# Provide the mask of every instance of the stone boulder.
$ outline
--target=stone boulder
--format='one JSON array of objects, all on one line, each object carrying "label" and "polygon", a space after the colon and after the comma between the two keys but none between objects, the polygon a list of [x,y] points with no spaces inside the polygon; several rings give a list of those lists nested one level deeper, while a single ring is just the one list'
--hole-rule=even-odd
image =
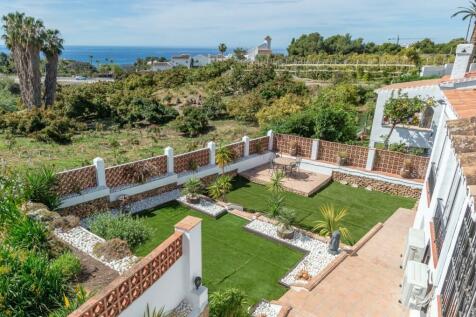
[{"label": "stone boulder", "polygon": [[122,240],[118,238],[114,238],[101,243],[97,243],[94,247],[93,251],[96,256],[101,258],[102,256],[106,261],[110,261],[119,260],[132,255],[132,253],[126,241]]},{"label": "stone boulder", "polygon": [[67,231],[80,225],[80,221],[79,217],[71,215],[67,215],[69,216],[60,216],[52,221],[50,226],[54,229],[60,229],[64,231]]},{"label": "stone boulder", "polygon": [[47,206],[41,203],[29,202],[25,202],[21,207],[21,211],[29,217],[34,220],[36,220],[42,222],[47,223],[51,222],[60,217],[60,215],[56,212],[50,211]]}]

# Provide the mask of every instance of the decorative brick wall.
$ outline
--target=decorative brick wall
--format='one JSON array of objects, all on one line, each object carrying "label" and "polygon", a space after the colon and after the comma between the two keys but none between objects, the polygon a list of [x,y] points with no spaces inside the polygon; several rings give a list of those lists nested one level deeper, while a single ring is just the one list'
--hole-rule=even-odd
[{"label": "decorative brick wall", "polygon": [[114,201],[109,204],[110,209],[111,208],[118,208],[122,205],[125,205],[139,201],[150,197],[157,196],[164,193],[169,192],[176,189],[177,187],[177,183],[167,185],[163,186],[147,191],[137,194],[124,197],[124,199]]},{"label": "decorative brick wall", "polygon": [[59,196],[65,196],[76,193],[79,193],[83,190],[97,187],[96,172],[95,166],[90,165],[85,167],[67,171],[56,174],[56,191]]},{"label": "decorative brick wall", "polygon": [[424,179],[426,175],[426,170],[430,161],[428,157],[417,156],[405,154],[397,152],[390,151],[377,149],[374,164],[373,170],[393,174],[400,174],[400,170],[404,165],[405,160],[408,159],[412,162],[412,177],[418,179]]},{"label": "decorative brick wall", "polygon": [[409,187],[404,185],[394,184],[387,182],[379,180],[363,177],[356,176],[334,171],[332,175],[333,180],[340,182],[345,182],[349,185],[355,184],[359,187],[366,188],[370,187],[374,191],[389,193],[395,195],[406,197],[418,199],[421,193],[421,190]]},{"label": "decorative brick wall", "polygon": [[59,212],[62,215],[73,215],[82,218],[86,217],[99,212],[104,211],[109,209],[109,197],[104,197],[93,200],[73,206],[60,209]]},{"label": "decorative brick wall", "polygon": [[136,299],[144,293],[148,288],[165,274],[183,254],[182,245],[182,232],[175,232],[166,240],[144,258],[126,273],[115,280],[99,293],[91,298],[79,308],[69,315],[69,317],[116,317],[130,305]]},{"label": "decorative brick wall", "polygon": [[318,160],[321,160],[332,163],[336,164],[337,157],[339,152],[346,152],[348,156],[347,161],[347,165],[356,167],[365,168],[366,166],[368,154],[368,148],[366,147],[357,146],[338,143],[321,140],[320,139],[319,144]]},{"label": "decorative brick wall", "polygon": [[115,166],[106,169],[106,183],[109,188],[113,188],[125,185],[129,185],[146,182],[148,180],[152,178],[161,176],[167,174],[167,157],[163,155],[148,159]]},{"label": "decorative brick wall", "polygon": [[292,135],[276,134],[274,137],[274,143],[273,147],[274,151],[282,153],[290,154],[293,144],[296,144],[297,148],[297,156],[305,158],[311,158],[312,143],[313,139]]},{"label": "decorative brick wall", "polygon": [[[260,153],[263,153],[267,151],[268,150],[269,142],[269,137],[267,136],[263,136],[265,137],[254,138],[256,139],[251,139],[249,142],[249,153],[250,155],[258,153],[258,147],[260,147]],[[259,146],[256,145],[259,144]]]},{"label": "decorative brick wall", "polygon": [[226,146],[226,148],[230,149],[231,153],[233,153],[233,156],[234,160],[237,160],[243,157],[244,155],[244,142],[236,142],[238,143],[233,143],[229,145]]},{"label": "decorative brick wall", "polygon": [[209,164],[209,149],[207,148],[175,156],[174,159],[174,172],[178,174],[186,171],[190,170],[191,162],[195,162],[199,169],[199,167],[205,166]]}]

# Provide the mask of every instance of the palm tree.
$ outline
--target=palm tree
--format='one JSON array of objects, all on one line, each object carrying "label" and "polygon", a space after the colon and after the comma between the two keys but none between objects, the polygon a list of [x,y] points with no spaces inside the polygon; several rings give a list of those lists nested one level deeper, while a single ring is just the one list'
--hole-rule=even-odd
[{"label": "palm tree", "polygon": [[41,106],[41,85],[40,58],[39,54],[42,46],[44,33],[44,27],[42,21],[27,16],[23,13],[16,12],[5,15],[2,19],[3,23],[4,35],[2,36],[5,41],[7,47],[12,53],[13,58],[18,75],[20,84],[22,101],[29,109]]},{"label": "palm tree", "polygon": [[58,30],[52,30],[50,29],[45,31],[44,40],[42,50],[45,55],[46,59],[46,68],[45,83],[44,102],[46,106],[53,105],[56,96],[57,80],[57,72],[59,57],[63,49],[63,41]]},{"label": "palm tree", "polygon": [[462,20],[464,21],[468,19],[469,19],[468,29],[467,32],[466,36],[466,40],[468,40],[469,31],[470,29],[472,20],[475,19],[475,25],[473,28],[473,32],[471,38],[470,43],[475,44],[476,44],[476,0],[471,0],[468,7],[458,7],[458,11],[456,12],[451,16],[452,18],[457,16],[462,15]]},{"label": "palm tree", "polygon": [[231,177],[228,175],[223,175],[218,178],[208,187],[208,191],[210,195],[213,199],[220,199],[220,198],[224,201],[226,201],[226,194],[231,191],[232,187],[231,181]]},{"label": "palm tree", "polygon": [[347,209],[343,208],[338,211],[336,211],[335,207],[331,205],[326,205],[319,208],[323,218],[324,219],[316,221],[315,226],[313,230],[322,236],[326,236],[331,237],[333,232],[337,230],[341,233],[342,237],[348,241],[352,238],[351,237],[349,230],[343,226],[342,220],[346,217],[347,213]]},{"label": "palm tree", "polygon": [[225,51],[226,53],[227,47],[225,43],[220,43],[218,46],[218,51],[222,54],[220,55],[224,55]]},{"label": "palm tree", "polygon": [[220,146],[217,150],[215,155],[215,159],[216,163],[222,170],[222,174],[225,174],[225,169],[224,171],[225,166],[232,162],[233,160],[233,154],[229,148],[224,146]]},{"label": "palm tree", "polygon": [[280,193],[284,191],[284,187],[282,183],[283,180],[285,176],[284,172],[281,170],[277,170],[272,174],[270,182],[267,186],[269,191],[270,191],[274,194],[276,194]]}]

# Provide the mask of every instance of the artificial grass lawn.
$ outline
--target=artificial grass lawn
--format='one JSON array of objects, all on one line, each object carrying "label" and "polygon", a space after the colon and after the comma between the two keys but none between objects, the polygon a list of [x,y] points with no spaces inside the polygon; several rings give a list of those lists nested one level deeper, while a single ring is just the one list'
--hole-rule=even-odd
[{"label": "artificial grass lawn", "polygon": [[182,206],[177,203],[172,203],[143,216],[147,223],[154,231],[151,238],[133,252],[137,255],[142,256],[146,255],[173,233],[175,224],[188,215],[202,218],[202,249],[204,285],[209,288],[210,293],[221,289],[236,288],[243,290],[248,297],[248,304],[253,305],[262,299],[277,299],[286,292],[286,288],[277,283],[280,279],[302,259],[303,253],[245,231],[243,227],[247,221],[233,215],[227,214],[216,220]]},{"label": "artificial grass lawn", "polygon": [[[350,186],[343,185],[337,182],[332,183],[310,198],[287,192],[283,195],[287,196],[285,202],[287,208],[293,209],[296,213],[297,219],[297,225],[306,229],[312,229],[316,221],[322,218],[319,208],[327,204],[334,205],[337,210],[341,208],[348,208],[348,213],[343,222],[350,232],[352,237],[352,241],[345,241],[351,243],[357,241],[375,225],[379,222],[383,222],[393,214],[399,207],[410,208],[414,206],[416,200],[414,199],[401,197],[375,191],[371,191],[361,188],[354,188]],[[265,186],[259,185],[251,182],[241,177],[236,177],[233,182],[233,190],[227,195],[227,199],[232,202],[242,205],[246,210],[266,212],[268,206],[270,193]]]}]

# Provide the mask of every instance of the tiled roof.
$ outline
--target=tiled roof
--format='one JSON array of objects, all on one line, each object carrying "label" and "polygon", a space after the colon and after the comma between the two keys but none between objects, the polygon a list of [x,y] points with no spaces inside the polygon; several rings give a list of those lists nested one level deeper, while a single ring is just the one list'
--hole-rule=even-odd
[{"label": "tiled roof", "polygon": [[471,117],[476,116],[476,89],[455,89],[451,90],[442,90],[451,105],[457,114],[459,118],[467,118]]},{"label": "tiled roof", "polygon": [[449,135],[454,147],[457,156],[460,162],[467,185],[474,197],[476,194],[476,116],[466,118],[448,121],[447,123]]}]

